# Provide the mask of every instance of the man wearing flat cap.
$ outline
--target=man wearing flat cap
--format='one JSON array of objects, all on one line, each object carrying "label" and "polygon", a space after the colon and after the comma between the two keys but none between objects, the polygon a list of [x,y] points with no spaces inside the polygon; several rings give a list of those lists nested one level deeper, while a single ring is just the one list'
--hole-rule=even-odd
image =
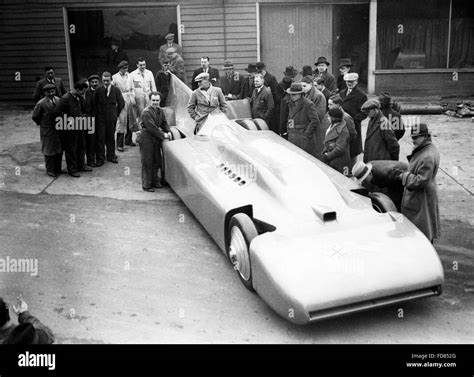
[{"label": "man wearing flat cap", "polygon": [[191,84],[192,90],[196,90],[199,86],[197,81],[195,80],[197,76],[201,74],[201,73],[205,73],[209,74],[209,79],[213,86],[220,86],[220,77],[218,69],[210,66],[210,58],[207,56],[203,56],[201,59],[201,67],[193,71],[192,82]]},{"label": "man wearing flat cap", "polygon": [[44,156],[46,168],[46,173],[51,177],[56,177],[61,174],[62,154],[62,147],[59,133],[55,128],[55,105],[61,101],[59,97],[55,96],[56,89],[54,85],[50,84],[43,85],[44,96],[36,105],[33,112],[32,118],[36,124],[40,127],[41,150]]},{"label": "man wearing flat cap", "polygon": [[164,62],[164,61],[168,59],[167,55],[166,50],[170,48],[174,48],[175,49],[177,54],[181,56],[182,56],[182,47],[178,44],[174,42],[175,36],[175,34],[170,32],[165,37],[166,43],[160,46],[159,50],[158,59],[161,66],[163,66]]},{"label": "man wearing flat cap", "polygon": [[346,87],[343,91],[339,93],[343,101],[342,106],[344,110],[353,118],[355,127],[357,134],[357,142],[351,145],[351,155],[353,156],[352,161],[355,164],[357,157],[362,151],[362,143],[361,122],[368,116],[360,110],[362,106],[367,100],[367,95],[357,86],[359,77],[357,73],[349,73],[344,76]]},{"label": "man wearing flat cap", "polygon": [[320,153],[318,154],[315,149],[314,140],[317,128],[320,127],[320,120],[317,113],[316,107],[312,101],[304,97],[304,91],[301,83],[292,83],[290,88],[286,91],[290,96],[290,101],[288,105],[288,115],[286,128],[288,133],[288,141],[289,141],[317,158],[321,158]]},{"label": "man wearing flat cap", "polygon": [[223,70],[225,74],[221,79],[220,86],[227,101],[228,100],[233,100],[240,99],[242,88],[242,83],[244,78],[239,72],[235,71],[232,61],[229,60],[224,62]]},{"label": "man wearing flat cap", "polygon": [[346,124],[343,118],[343,112],[340,108],[334,107],[329,110],[328,115],[330,120],[330,124],[325,134],[324,144],[324,148],[322,152],[322,161],[341,173],[345,175],[349,175],[351,167],[350,150],[349,142],[350,138]]},{"label": "man wearing flat cap", "polygon": [[118,64],[122,61],[129,61],[127,53],[120,47],[120,43],[117,39],[113,38],[111,41],[111,48],[106,52],[105,59],[105,67],[106,67],[105,71],[111,72],[113,74],[118,71]]},{"label": "man wearing flat cap", "polygon": [[384,116],[380,109],[380,103],[374,99],[370,99],[362,105],[361,110],[362,111],[367,114],[370,119],[367,130],[364,147],[364,162],[375,160],[398,160],[400,147],[388,121]]},{"label": "man wearing flat cap", "polygon": [[414,147],[411,155],[407,156],[409,163],[408,172],[400,172],[398,176],[404,186],[404,190],[401,209],[403,214],[419,228],[431,242],[440,236],[440,221],[436,178],[440,162],[440,155],[436,147],[432,142],[431,136],[426,123],[421,123],[411,128],[411,136]]},{"label": "man wearing flat cap", "polygon": [[227,107],[226,101],[221,89],[212,85],[210,81],[210,75],[207,73],[201,73],[194,79],[198,85],[198,89],[194,90],[189,101],[187,109],[190,115],[196,122],[195,134],[199,131],[210,113],[222,111],[221,112],[226,113]]},{"label": "man wearing flat cap", "polygon": [[330,64],[325,57],[319,57],[315,63],[317,70],[315,73],[315,77],[322,77],[324,80],[324,85],[325,89],[329,92],[327,96],[328,98],[337,92],[337,88],[336,81],[335,77],[327,70]]}]

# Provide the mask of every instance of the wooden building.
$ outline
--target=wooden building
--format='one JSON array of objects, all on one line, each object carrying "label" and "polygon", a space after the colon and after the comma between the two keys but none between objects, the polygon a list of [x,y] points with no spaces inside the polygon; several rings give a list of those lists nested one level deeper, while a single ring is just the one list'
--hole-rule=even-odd
[{"label": "wooden building", "polygon": [[264,61],[269,71],[281,80],[285,66],[292,65],[301,70],[304,65],[313,65],[318,56],[325,56],[331,63],[330,69],[337,76],[339,58],[351,58],[354,70],[360,74],[360,80],[370,93],[385,91],[398,95],[465,95],[474,93],[474,15],[468,0],[322,0],[268,0],[264,1],[236,0],[167,1],[157,0],[120,2],[116,0],[2,0],[0,17],[1,63],[0,76],[0,101],[31,102],[35,83],[43,74],[44,66],[51,65],[68,86],[76,78],[104,70],[104,56],[113,37],[119,39],[130,60],[130,70],[134,69],[136,57],[146,57],[148,68],[155,73],[158,67],[157,53],[166,33],[172,31],[176,33],[176,41],[182,45],[188,80],[199,65],[201,56],[210,56],[211,65],[221,70],[225,60],[232,60],[239,71],[243,72],[249,62]]}]

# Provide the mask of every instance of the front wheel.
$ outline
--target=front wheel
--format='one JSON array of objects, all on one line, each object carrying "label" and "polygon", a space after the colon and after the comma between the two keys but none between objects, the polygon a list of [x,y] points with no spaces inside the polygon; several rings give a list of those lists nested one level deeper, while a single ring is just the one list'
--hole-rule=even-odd
[{"label": "front wheel", "polygon": [[398,212],[397,208],[391,199],[386,195],[382,193],[378,192],[373,192],[368,194],[371,199],[373,208],[378,212],[382,213],[391,212]]},{"label": "front wheel", "polygon": [[250,257],[250,244],[254,238],[258,235],[255,225],[249,216],[243,213],[238,213],[232,217],[229,223],[229,244],[227,250],[229,258],[235,269],[238,274],[239,278],[243,284],[248,290],[253,291],[252,272]]}]

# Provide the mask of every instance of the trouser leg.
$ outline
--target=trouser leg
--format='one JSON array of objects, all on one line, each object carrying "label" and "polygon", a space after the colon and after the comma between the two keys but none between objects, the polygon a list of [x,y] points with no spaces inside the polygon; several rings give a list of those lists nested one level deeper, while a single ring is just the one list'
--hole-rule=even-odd
[{"label": "trouser leg", "polygon": [[142,188],[151,188],[153,183],[153,145],[148,141],[144,141],[140,143],[140,151],[142,168],[141,173],[142,171]]},{"label": "trouser leg", "polygon": [[61,174],[62,170],[62,153],[60,153],[53,156],[54,166],[54,171],[56,175],[57,175]]},{"label": "trouser leg", "polygon": [[85,167],[85,155],[86,151],[85,138],[84,131],[75,131],[77,134],[77,146],[76,151],[77,167],[79,171],[82,171]]},{"label": "trouser leg", "polygon": [[77,162],[77,134],[73,131],[61,131],[61,142],[63,146],[66,158],[67,169],[69,174],[74,173],[78,171]]},{"label": "trouser leg", "polygon": [[124,148],[124,139],[125,141],[124,133],[119,132],[118,134],[117,132],[117,149],[120,148]]},{"label": "trouser leg", "polygon": [[115,150],[115,136],[116,122],[110,121],[106,124],[106,128],[105,132],[106,132],[105,138],[106,152],[106,156],[107,160],[111,161],[112,160],[116,157]]},{"label": "trouser leg", "polygon": [[102,122],[97,124],[96,133],[95,144],[96,156],[97,164],[102,163],[105,161],[105,123]]},{"label": "trouser leg", "polygon": [[44,155],[45,162],[46,172],[52,174],[56,174],[55,169],[54,160],[54,156],[52,156]]}]

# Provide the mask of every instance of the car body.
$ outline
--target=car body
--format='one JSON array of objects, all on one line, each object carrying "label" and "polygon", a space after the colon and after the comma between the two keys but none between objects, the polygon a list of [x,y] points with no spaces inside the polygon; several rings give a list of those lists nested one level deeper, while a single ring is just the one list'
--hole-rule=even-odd
[{"label": "car body", "polygon": [[[169,103],[174,113],[171,120],[179,131],[180,139],[163,143],[163,150],[167,182],[200,222],[224,253],[228,254],[230,238],[229,221],[237,213],[243,213],[250,217],[259,233],[249,244],[249,255],[252,274],[252,287],[271,308],[289,321],[300,324],[403,301],[440,294],[444,278],[444,272],[437,254],[429,240],[402,214],[395,212],[380,213],[373,210],[371,198],[365,194],[358,183],[333,169],[271,131],[253,131],[245,129],[237,122],[220,113],[210,115],[198,133],[194,136],[194,123],[185,112],[190,90],[173,78]],[[236,102],[229,112],[233,114],[240,105]]]}]

